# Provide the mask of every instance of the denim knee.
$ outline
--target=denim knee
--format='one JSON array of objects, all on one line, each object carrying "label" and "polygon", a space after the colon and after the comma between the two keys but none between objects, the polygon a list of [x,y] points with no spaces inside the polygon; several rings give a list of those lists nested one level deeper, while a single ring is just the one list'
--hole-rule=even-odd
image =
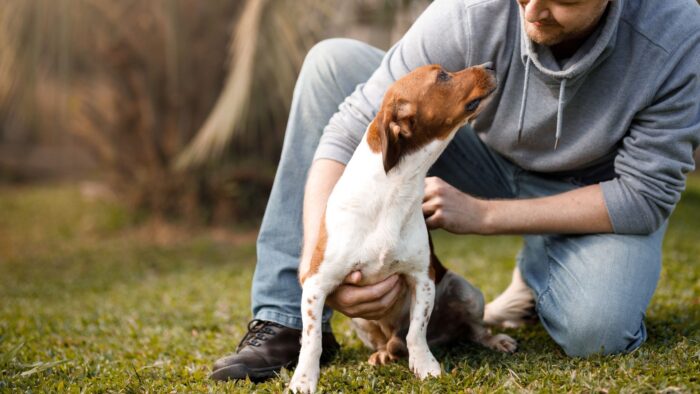
[{"label": "denim knee", "polygon": [[611,354],[631,352],[640,346],[646,339],[646,331],[643,320],[643,312],[631,310],[630,306],[610,304],[610,299],[599,299],[598,302],[584,301],[559,310],[555,316],[549,311],[540,311],[540,316],[548,327],[553,339],[559,344],[568,356],[577,357],[586,357],[597,354]]},{"label": "denim knee", "polygon": [[333,83],[338,83],[336,76],[351,73],[366,57],[361,55],[367,51],[378,51],[378,50],[363,42],[356,40],[344,38],[332,38],[320,41],[311,48],[305,57],[301,73],[311,73],[314,77],[326,82]]}]

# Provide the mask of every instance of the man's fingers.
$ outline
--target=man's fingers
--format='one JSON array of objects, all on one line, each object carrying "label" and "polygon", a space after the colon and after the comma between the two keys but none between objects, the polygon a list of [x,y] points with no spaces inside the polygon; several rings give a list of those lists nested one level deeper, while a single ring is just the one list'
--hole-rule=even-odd
[{"label": "man's fingers", "polygon": [[398,275],[395,274],[378,283],[371,285],[354,287],[351,291],[343,292],[346,293],[348,298],[342,297],[344,302],[347,302],[347,305],[356,305],[369,302],[373,302],[379,299],[392,289],[398,281]]},{"label": "man's fingers", "polygon": [[425,221],[426,225],[429,230],[434,230],[439,228],[435,220],[429,217],[425,219]]},{"label": "man's fingers", "polygon": [[430,216],[436,211],[437,207],[434,203],[430,202],[424,201],[422,205],[422,210],[424,218],[426,218]]},{"label": "man's fingers", "polygon": [[331,307],[351,317],[357,316],[357,306],[361,304],[376,302],[392,290],[399,282],[399,276],[395,274],[376,284],[365,286],[358,286],[347,284],[340,285],[329,297],[327,301]]},{"label": "man's fingers", "polygon": [[359,317],[372,320],[381,318],[397,301],[402,290],[403,286],[399,281],[398,283],[379,299],[374,301],[358,304],[348,309],[348,316],[353,317]]},{"label": "man's fingers", "polygon": [[423,200],[424,202],[435,196],[439,194],[442,187],[446,184],[441,178],[437,177],[427,177],[424,182],[424,195]]},{"label": "man's fingers", "polygon": [[440,211],[436,210],[429,215],[425,215],[425,222],[428,228],[431,230],[439,228],[442,228],[444,224],[443,222],[443,218],[442,211]]},{"label": "man's fingers", "polygon": [[431,178],[426,178],[424,182],[424,191],[423,202],[427,201],[428,200],[434,195],[435,189],[435,177],[429,177]]}]

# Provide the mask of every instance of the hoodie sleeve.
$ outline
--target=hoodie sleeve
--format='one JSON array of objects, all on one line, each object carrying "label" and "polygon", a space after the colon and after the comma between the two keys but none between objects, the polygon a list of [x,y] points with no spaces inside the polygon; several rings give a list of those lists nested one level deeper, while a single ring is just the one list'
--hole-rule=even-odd
[{"label": "hoodie sleeve", "polygon": [[615,163],[616,178],[601,184],[605,201],[612,224],[615,233],[650,234],[660,227],[672,212],[685,188],[686,174],[695,168],[693,154],[700,141],[700,31],[694,38],[676,50],[673,64],[657,92],[650,105],[639,112],[633,120],[627,135],[622,141]]},{"label": "hoodie sleeve", "polygon": [[371,120],[375,117],[386,89],[395,81],[416,67],[428,64],[440,64],[448,70],[455,71],[464,68],[468,57],[467,39],[465,35],[467,19],[462,16],[465,12],[463,2],[454,0],[439,0],[432,3],[416,21],[400,41],[387,52],[379,67],[366,83],[358,85],[355,91],[343,101],[325,128],[313,160],[323,158],[330,159],[346,164],[350,159]]}]

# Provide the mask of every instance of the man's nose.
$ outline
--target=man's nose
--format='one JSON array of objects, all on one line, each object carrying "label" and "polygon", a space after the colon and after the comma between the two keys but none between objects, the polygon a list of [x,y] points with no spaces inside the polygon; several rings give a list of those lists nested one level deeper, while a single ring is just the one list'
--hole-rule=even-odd
[{"label": "man's nose", "polygon": [[524,17],[526,21],[532,23],[544,20],[549,18],[549,11],[545,1],[541,0],[530,0],[521,2],[524,9]]}]

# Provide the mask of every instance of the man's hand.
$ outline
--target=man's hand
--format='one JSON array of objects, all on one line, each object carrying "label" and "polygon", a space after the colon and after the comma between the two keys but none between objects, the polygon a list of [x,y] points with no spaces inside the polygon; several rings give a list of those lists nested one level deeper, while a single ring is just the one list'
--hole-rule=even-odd
[{"label": "man's hand", "polygon": [[358,286],[362,279],[362,274],[358,271],[354,271],[347,275],[343,283],[332,293],[327,297],[326,304],[333,309],[342,313],[347,316],[352,318],[357,317],[371,320],[375,320],[380,318],[386,314],[404,292],[405,285],[403,280],[396,274],[392,275],[380,282],[374,284],[362,286]]},{"label": "man's hand", "polygon": [[485,232],[486,206],[485,202],[460,191],[438,177],[428,177],[425,181],[425,192],[422,207],[426,223],[430,229],[442,228],[452,233],[463,234],[475,233],[480,234]]}]

